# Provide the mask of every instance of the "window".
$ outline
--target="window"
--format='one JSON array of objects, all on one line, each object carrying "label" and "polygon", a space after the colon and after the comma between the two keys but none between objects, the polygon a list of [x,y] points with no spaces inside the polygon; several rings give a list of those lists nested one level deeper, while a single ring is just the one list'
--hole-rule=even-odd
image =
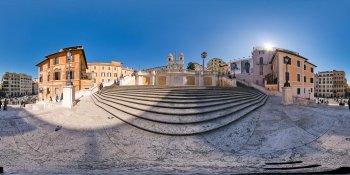
[{"label": "window", "polygon": [[260,65],[263,65],[263,57],[260,57],[259,62]]},{"label": "window", "polygon": [[102,70],[104,70],[104,66],[102,66]]},{"label": "window", "polygon": [[304,65],[304,70],[306,70],[306,65]]},{"label": "window", "polygon": [[110,67],[108,67],[108,70],[110,70]]},{"label": "window", "polygon": [[60,72],[55,72],[54,75],[54,80],[60,80]]},{"label": "window", "polygon": [[114,77],[117,77],[117,73],[114,73]]},{"label": "window", "polygon": [[310,78],[310,83],[313,83],[313,78]]},{"label": "window", "polygon": [[311,92],[313,92],[313,88],[311,88]]},{"label": "window", "polygon": [[41,72],[43,70],[43,66],[41,66],[39,68]]},{"label": "window", "polygon": [[306,89],[304,87],[304,93],[306,93]]},{"label": "window", "polygon": [[300,82],[300,74],[297,74],[297,81]]},{"label": "window", "polygon": [[304,82],[306,82],[306,76],[304,76]]},{"label": "window", "polygon": [[105,73],[103,71],[101,74],[101,77],[105,77]]},{"label": "window", "polygon": [[47,81],[50,81],[50,72],[47,77]]},{"label": "window", "polygon": [[300,88],[297,88],[297,94],[300,95]]},{"label": "window", "polygon": [[297,67],[300,67],[300,61],[297,61]]},{"label": "window", "polygon": [[54,65],[59,64],[59,59],[60,58],[56,57],[54,59]]},{"label": "window", "polygon": [[[74,79],[74,71],[70,71],[70,79]],[[66,79],[68,79],[68,71],[66,71]]]},{"label": "window", "polygon": [[43,80],[42,74],[41,76],[40,74],[39,82],[42,82]]},{"label": "window", "polygon": [[55,95],[58,95],[59,93],[59,88],[55,88]]},{"label": "window", "polygon": [[94,70],[96,70],[96,66],[94,66]]},{"label": "window", "polygon": [[110,81],[110,79],[108,79],[108,84]]}]

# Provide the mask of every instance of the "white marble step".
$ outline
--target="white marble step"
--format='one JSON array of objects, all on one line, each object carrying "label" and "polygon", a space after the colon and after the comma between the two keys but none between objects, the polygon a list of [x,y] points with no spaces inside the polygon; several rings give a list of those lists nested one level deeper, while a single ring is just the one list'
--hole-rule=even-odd
[{"label": "white marble step", "polygon": [[[118,97],[122,97],[130,99],[146,101],[155,102],[170,103],[185,104],[198,103],[202,103],[215,102],[229,100],[235,98],[235,95],[231,96],[223,97],[214,98],[216,97],[209,98],[199,99],[191,99],[185,98],[178,99],[174,98],[168,99],[164,97],[166,96],[153,96],[151,97],[147,96],[147,97],[140,95],[130,95],[132,94],[124,95],[117,94],[101,93],[109,96]],[[260,94],[262,93],[253,93],[250,95],[243,95],[237,94],[237,96],[248,96]]]},{"label": "white marble step", "polygon": [[148,106],[158,107],[169,108],[178,108],[183,109],[190,108],[209,107],[217,105],[221,105],[234,102],[239,101],[243,99],[248,99],[253,98],[259,95],[261,94],[241,95],[233,95],[230,97],[221,98],[217,99],[209,98],[204,100],[204,103],[202,99],[198,100],[181,100],[181,102],[176,102],[175,104],[174,100],[168,100],[160,98],[151,98],[133,97],[126,95],[108,95],[102,94],[100,95],[104,98],[108,98],[108,99],[120,101],[120,103],[126,102]]},{"label": "white marble step", "polygon": [[111,100],[101,99],[99,95],[95,94],[93,96],[97,98],[98,101],[118,110],[133,116],[138,117],[149,120],[157,121],[157,122],[180,123],[199,122],[207,120],[211,120],[222,116],[231,114],[243,108],[252,103],[258,102],[266,96],[262,94],[259,96],[252,99],[243,100],[238,102],[228,104],[224,106],[223,105],[219,106],[210,107],[194,109],[168,109],[166,110],[159,108],[156,111],[155,107],[151,108],[154,110],[146,109],[140,109],[140,106],[135,104],[118,104]]},{"label": "white marble step", "polygon": [[108,105],[98,102],[95,96],[92,96],[93,100],[95,101],[97,105],[108,112],[126,123],[147,131],[161,134],[172,135],[190,135],[197,134],[210,131],[227,125],[235,121],[244,116],[250,112],[263,105],[268,97],[264,96],[262,100],[255,102],[243,109],[231,115],[224,116],[213,120],[198,123],[182,124],[177,124],[161,123],[142,119],[129,114],[118,110]]},{"label": "white marble step", "polygon": [[184,97],[198,97],[205,96],[222,95],[241,94],[250,94],[255,92],[247,91],[243,91],[245,92],[239,91],[229,91],[225,92],[209,91],[205,91],[201,92],[197,91],[191,92],[174,92],[168,91],[170,92],[149,91],[136,91],[138,92],[132,91],[125,91],[121,92],[111,91],[106,91],[102,93],[115,94],[128,94],[145,95],[143,94],[151,95],[168,96],[179,97],[177,96]]},{"label": "white marble step", "polygon": [[106,92],[102,92],[103,94],[110,95],[115,95],[113,94],[120,95],[126,95],[136,97],[134,96],[141,97],[159,98],[166,99],[201,99],[214,98],[218,98],[229,97],[233,95],[248,94],[246,95],[253,94],[257,94],[254,92],[242,93],[238,92],[229,94],[217,94],[219,95],[213,94],[208,94],[196,96],[197,95],[191,95],[185,96],[181,95],[163,94],[145,93],[122,93]]}]

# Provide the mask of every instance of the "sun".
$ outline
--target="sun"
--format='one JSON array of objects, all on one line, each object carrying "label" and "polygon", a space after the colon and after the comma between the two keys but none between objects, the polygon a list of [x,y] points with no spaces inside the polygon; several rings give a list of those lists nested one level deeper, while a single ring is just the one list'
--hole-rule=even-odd
[{"label": "sun", "polygon": [[273,45],[270,43],[265,43],[264,46],[265,49],[268,50],[273,50]]}]

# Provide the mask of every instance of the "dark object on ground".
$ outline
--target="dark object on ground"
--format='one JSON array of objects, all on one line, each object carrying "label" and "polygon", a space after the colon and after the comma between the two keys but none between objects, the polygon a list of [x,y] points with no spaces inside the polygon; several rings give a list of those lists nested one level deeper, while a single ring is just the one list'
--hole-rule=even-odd
[{"label": "dark object on ground", "polygon": [[264,163],[267,165],[276,165],[291,164],[295,164],[302,163],[302,161],[292,161],[290,162],[274,162]]},{"label": "dark object on ground", "polygon": [[56,125],[55,131],[58,131],[63,127],[59,125],[57,127]]},{"label": "dark object on ground", "polygon": [[3,167],[0,167],[0,174],[4,173],[4,171]]},{"label": "dark object on ground", "polygon": [[270,172],[266,173],[268,172],[262,173],[247,173],[242,175],[265,175],[269,174],[269,175],[273,174],[277,175],[278,173],[279,175],[286,174],[301,175],[318,174],[349,174],[350,172],[350,167],[341,167],[333,170],[317,172],[288,172],[290,173],[286,172]]}]

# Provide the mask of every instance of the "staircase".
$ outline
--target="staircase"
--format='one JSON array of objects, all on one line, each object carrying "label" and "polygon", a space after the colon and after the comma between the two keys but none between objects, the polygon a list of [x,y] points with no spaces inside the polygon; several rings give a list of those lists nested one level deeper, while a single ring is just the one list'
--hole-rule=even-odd
[{"label": "staircase", "polygon": [[168,135],[191,135],[211,131],[227,125],[239,119],[263,105],[266,101],[268,96],[252,88],[245,87],[229,88],[207,87],[171,87],[137,86],[111,86],[104,89],[101,94],[95,93],[91,96],[96,105],[128,124],[144,130],[156,133]]}]

